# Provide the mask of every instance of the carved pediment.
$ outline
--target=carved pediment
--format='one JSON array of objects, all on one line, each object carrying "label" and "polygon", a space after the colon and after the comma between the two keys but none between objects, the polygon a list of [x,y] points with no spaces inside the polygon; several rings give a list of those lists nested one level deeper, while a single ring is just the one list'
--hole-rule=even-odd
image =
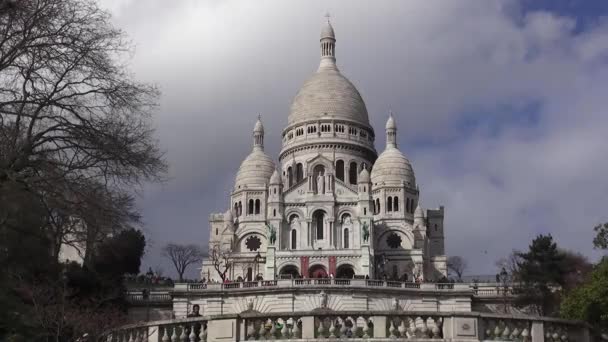
[{"label": "carved pediment", "polygon": [[303,201],[306,193],[308,189],[308,181],[309,180],[305,179],[303,181],[295,185],[291,188],[285,191],[284,194],[284,201],[287,202],[294,202]]}]

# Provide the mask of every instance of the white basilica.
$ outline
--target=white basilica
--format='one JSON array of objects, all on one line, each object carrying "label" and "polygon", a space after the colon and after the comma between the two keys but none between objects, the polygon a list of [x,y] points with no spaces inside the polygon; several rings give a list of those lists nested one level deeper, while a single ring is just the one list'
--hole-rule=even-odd
[{"label": "white basilica", "polygon": [[397,126],[391,114],[386,124],[386,147],[379,157],[374,146],[375,134],[369,123],[368,114],[364,101],[355,86],[336,67],[334,30],[328,20],[322,29],[320,41],[321,57],[319,68],[304,84],[293,101],[283,134],[278,169],[271,157],[264,152],[264,127],[258,118],[253,131],[253,149],[239,167],[230,199],[230,209],[224,213],[210,215],[209,256],[202,261],[201,277],[211,280],[222,280],[213,263],[230,264],[226,276],[230,280],[274,279],[290,276],[309,278],[333,277],[338,278],[364,277],[401,280],[437,280],[446,275],[446,258],[444,250],[444,209],[422,209],[419,203],[419,191],[411,164],[397,146]]}]

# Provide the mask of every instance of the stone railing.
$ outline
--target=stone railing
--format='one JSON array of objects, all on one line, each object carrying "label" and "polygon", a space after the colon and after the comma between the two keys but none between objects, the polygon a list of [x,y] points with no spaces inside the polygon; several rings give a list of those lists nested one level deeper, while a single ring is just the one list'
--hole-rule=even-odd
[{"label": "stone railing", "polygon": [[587,325],[580,322],[567,321],[540,317],[516,316],[476,313],[388,311],[380,312],[336,312],[324,309],[311,312],[269,313],[250,312],[237,315],[224,315],[152,322],[139,325],[126,326],[107,333],[104,337],[106,342],[146,342],[246,341],[278,340],[283,341],[314,341],[328,339],[362,341],[414,340],[423,341],[431,340],[442,341],[485,341],[490,340],[540,342],[591,342]]},{"label": "stone railing", "polygon": [[218,283],[192,283],[176,284],[174,288],[176,292],[220,291],[245,290],[255,288],[270,288],[274,287],[285,288],[318,287],[341,287],[364,288],[376,288],[380,287],[394,289],[416,289],[430,291],[443,290],[472,291],[470,284],[460,283],[417,283],[377,280],[353,279],[332,279],[328,278],[316,279],[307,279],[286,279],[259,281],[226,283],[222,284]]}]

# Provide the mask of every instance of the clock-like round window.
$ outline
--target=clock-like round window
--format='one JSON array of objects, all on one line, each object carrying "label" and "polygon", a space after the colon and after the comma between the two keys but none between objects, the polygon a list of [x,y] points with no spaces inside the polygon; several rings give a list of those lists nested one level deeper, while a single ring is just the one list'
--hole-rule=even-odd
[{"label": "clock-like round window", "polygon": [[390,248],[395,249],[401,246],[402,241],[401,237],[397,234],[395,233],[391,233],[387,238],[387,244]]},{"label": "clock-like round window", "polygon": [[261,242],[260,238],[254,235],[247,238],[245,244],[249,250],[250,251],[257,251],[261,246]]}]

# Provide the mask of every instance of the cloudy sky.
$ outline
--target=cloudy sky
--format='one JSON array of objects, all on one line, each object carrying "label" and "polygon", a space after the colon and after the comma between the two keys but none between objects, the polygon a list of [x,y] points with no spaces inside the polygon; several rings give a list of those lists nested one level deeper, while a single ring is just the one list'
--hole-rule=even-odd
[{"label": "cloudy sky", "polygon": [[446,206],[447,254],[464,256],[470,264],[469,274],[495,274],[494,261],[514,249],[524,249],[538,233],[552,233],[560,246],[582,252],[595,260],[599,254],[592,249],[592,227],[608,217],[608,2],[575,0],[433,1],[365,1],[102,0],[102,5],[111,10],[115,24],[125,30],[136,46],[131,68],[139,79],[158,84],[163,93],[156,119],[158,138],[170,164],[170,181],[162,185],[146,187],[139,202],[150,243],[144,267],[162,265],[166,273],[173,274],[170,264],[160,257],[160,249],[167,241],[205,244],[208,236],[208,214],[227,210],[229,194],[238,165],[251,150],[251,130],[259,112],[266,127],[266,149],[276,159],[291,100],[305,79],[317,69],[319,57],[318,38],[324,14],[330,12],[337,37],[336,51],[339,68],[356,85],[363,96],[378,137],[376,147],[381,152],[385,143],[383,127],[390,108],[396,114],[400,147],[413,163],[424,207]]}]

